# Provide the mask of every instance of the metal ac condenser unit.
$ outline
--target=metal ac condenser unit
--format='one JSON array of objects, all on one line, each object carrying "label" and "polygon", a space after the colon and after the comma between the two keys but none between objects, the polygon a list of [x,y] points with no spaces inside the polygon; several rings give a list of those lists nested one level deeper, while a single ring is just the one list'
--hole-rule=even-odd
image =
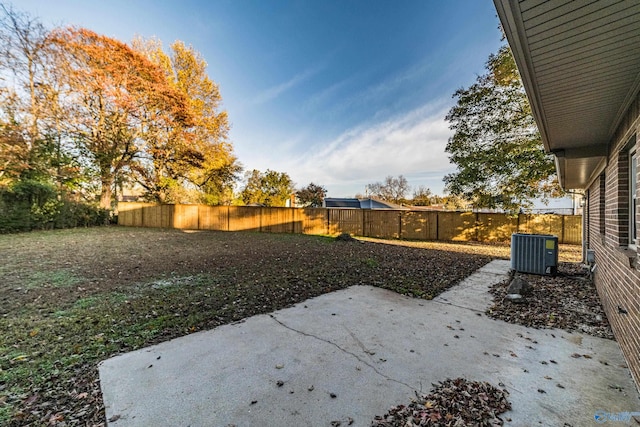
[{"label": "metal ac condenser unit", "polygon": [[558,262],[558,237],[550,235],[528,234],[514,233],[511,239],[511,269],[518,272],[545,275],[556,275]]}]

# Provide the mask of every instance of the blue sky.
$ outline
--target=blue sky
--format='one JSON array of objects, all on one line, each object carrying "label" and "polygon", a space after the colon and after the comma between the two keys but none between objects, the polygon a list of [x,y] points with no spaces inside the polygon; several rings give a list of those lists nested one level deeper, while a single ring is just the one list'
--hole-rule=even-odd
[{"label": "blue sky", "polygon": [[207,59],[209,76],[218,83],[232,126],[230,137],[238,157],[246,169],[273,170],[288,173],[299,188],[312,182],[326,186],[331,197],[346,197],[364,193],[365,184],[383,180],[385,176],[403,174],[412,186],[424,185],[442,195],[444,175],[454,170],[444,150],[451,132],[444,118],[453,103],[452,94],[457,88],[469,86],[484,69],[485,60],[503,44],[492,1],[462,0],[341,0],[292,1],[288,0],[133,1],[49,0],[19,0],[13,6],[40,18],[47,27],[69,24],[86,27],[129,43],[134,36],[159,37],[167,46],[178,38],[197,50]]}]

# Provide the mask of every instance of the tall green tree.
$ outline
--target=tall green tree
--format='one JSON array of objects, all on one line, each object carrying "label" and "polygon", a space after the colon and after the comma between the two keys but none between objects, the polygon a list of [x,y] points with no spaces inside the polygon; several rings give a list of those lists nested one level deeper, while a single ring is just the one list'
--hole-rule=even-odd
[{"label": "tall green tree", "polygon": [[490,56],[486,64],[486,73],[478,77],[470,87],[457,90],[453,96],[458,100],[446,117],[454,134],[449,140],[446,149],[450,159],[457,167],[457,171],[444,177],[446,191],[470,201],[477,207],[500,208],[513,212],[521,208],[531,207],[535,198],[547,199],[560,196],[561,192],[556,176],[553,157],[545,153],[538,130],[511,51],[508,46],[503,46],[497,53]]},{"label": "tall green tree", "polygon": [[259,204],[272,207],[285,206],[287,200],[289,200],[294,191],[294,186],[293,182],[287,173],[268,170],[263,173],[255,169],[247,173],[245,186],[241,194],[241,198],[245,204]]},{"label": "tall green tree", "polygon": [[321,207],[328,191],[323,186],[315,184],[312,182],[305,187],[300,189],[296,192],[296,196],[299,202],[306,207]]}]

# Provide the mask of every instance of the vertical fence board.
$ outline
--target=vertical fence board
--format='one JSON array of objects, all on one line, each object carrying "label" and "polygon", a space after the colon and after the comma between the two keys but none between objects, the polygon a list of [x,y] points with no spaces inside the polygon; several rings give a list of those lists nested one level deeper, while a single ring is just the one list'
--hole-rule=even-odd
[{"label": "vertical fence board", "polygon": [[563,243],[568,244],[581,244],[582,240],[582,216],[577,215],[564,216]]},{"label": "vertical fence board", "polygon": [[295,234],[303,234],[304,224],[303,226],[304,219],[306,215],[303,209],[291,209],[292,219],[292,223],[291,232]]},{"label": "vertical fence board", "polygon": [[133,211],[128,210],[126,211],[119,211],[118,214],[118,225],[123,226],[130,226],[132,225],[132,221]]},{"label": "vertical fence board", "polygon": [[477,240],[487,242],[499,242],[510,241],[511,235],[517,231],[518,218],[514,216],[508,216],[504,214],[484,213],[478,213],[476,224]]},{"label": "vertical fence board", "polygon": [[261,231],[273,233],[289,233],[293,232],[293,209],[284,207],[265,207],[261,209],[262,220],[261,225]]},{"label": "vertical fence board", "polygon": [[430,238],[428,212],[414,211],[406,211],[401,214],[402,227],[401,225],[401,239],[418,240],[427,240]]},{"label": "vertical fence board", "polygon": [[146,227],[155,228],[162,228],[162,206],[155,205],[151,205],[142,207],[141,211],[142,215],[142,226]]},{"label": "vertical fence board", "polygon": [[161,206],[153,205],[143,206],[143,207],[139,209],[141,216],[139,220],[141,222],[139,226],[145,227],[154,228],[160,227],[160,221],[156,219],[158,214],[161,210]]},{"label": "vertical fence board", "polygon": [[174,228],[181,229],[197,230],[199,226],[198,205],[174,205],[173,226]]},{"label": "vertical fence board", "polygon": [[120,210],[119,208],[118,213],[118,225],[123,226],[131,226],[133,212],[130,210]]},{"label": "vertical fence board", "polygon": [[295,211],[299,213],[301,219],[296,221],[297,226],[300,221],[301,228],[300,232],[297,228],[295,232],[299,232],[306,234],[314,234],[318,235],[329,234],[327,218],[327,209],[323,208],[304,208]]},{"label": "vertical fence board", "polygon": [[229,209],[227,206],[215,206],[199,205],[199,228],[203,230],[207,230],[228,231],[229,219],[228,221]]},{"label": "vertical fence board", "polygon": [[563,216],[559,215],[547,215],[547,223],[546,234],[550,234],[555,235],[561,240],[563,233]]},{"label": "vertical fence board", "polygon": [[118,224],[128,226],[144,227],[148,224],[145,219],[145,211],[158,205],[150,203],[127,202],[118,204]]},{"label": "vertical fence board", "polygon": [[229,208],[229,231],[260,231],[260,214],[261,208],[257,207],[231,206]]},{"label": "vertical fence board", "polygon": [[161,205],[161,228],[174,228],[174,223],[175,205]]},{"label": "vertical fence board", "polygon": [[462,241],[473,240],[475,237],[475,214],[470,212],[438,212],[438,240]]},{"label": "vertical fence board", "polygon": [[143,220],[143,210],[148,207],[152,207],[157,205],[151,203],[130,202],[126,203],[118,203],[118,224],[121,225],[141,227],[146,225]]},{"label": "vertical fence board", "polygon": [[260,212],[261,208],[257,207],[251,207],[231,206],[229,209],[229,231],[260,231]]},{"label": "vertical fence board", "polygon": [[520,217],[520,228],[518,232],[532,234],[548,234],[561,235],[561,228],[556,228],[560,223],[559,216],[548,214],[534,215],[536,214],[522,214]]},{"label": "vertical fence board", "polygon": [[363,210],[359,209],[329,209],[329,234],[337,234],[346,233],[363,236]]},{"label": "vertical fence board", "polygon": [[145,206],[141,206],[136,209],[133,210],[132,215],[132,225],[137,227],[141,227],[144,226],[143,218],[144,218],[143,214]]},{"label": "vertical fence board", "polygon": [[367,210],[363,211],[364,219],[364,235],[368,237],[381,238],[399,238],[400,224],[401,219],[400,215],[401,211]]},{"label": "vertical fence board", "polygon": [[438,240],[438,212],[427,212],[427,229],[428,233],[427,240]]}]

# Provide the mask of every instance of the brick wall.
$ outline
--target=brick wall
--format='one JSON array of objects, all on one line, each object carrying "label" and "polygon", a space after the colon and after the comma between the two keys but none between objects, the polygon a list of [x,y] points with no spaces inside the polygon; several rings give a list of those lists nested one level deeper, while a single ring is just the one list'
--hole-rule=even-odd
[{"label": "brick wall", "polygon": [[[624,354],[637,386],[640,390],[640,257],[638,249],[628,250],[629,240],[629,184],[628,145],[635,135],[640,138],[640,96],[631,106],[613,138],[607,165],[602,173],[590,186],[587,192],[587,232],[586,241],[589,248],[595,250],[597,269],[595,275],[595,283],[606,313],[618,342]],[[636,175],[636,183],[640,179],[640,175]]]}]

